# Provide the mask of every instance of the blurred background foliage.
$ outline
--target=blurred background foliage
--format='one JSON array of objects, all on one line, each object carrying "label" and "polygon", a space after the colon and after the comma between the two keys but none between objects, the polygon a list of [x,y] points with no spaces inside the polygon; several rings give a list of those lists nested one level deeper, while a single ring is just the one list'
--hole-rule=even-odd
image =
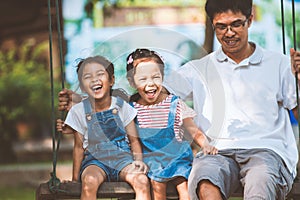
[{"label": "blurred background foliage", "polygon": [[125,7],[151,7],[170,6],[177,6],[181,7],[188,6],[195,6],[204,5],[205,1],[193,0],[184,0],[186,1],[178,0],[90,0],[90,2],[95,3],[99,1],[103,3],[104,6],[108,6]]},{"label": "blurred background foliage", "polygon": [[[285,37],[291,40],[291,45],[293,48],[294,44],[293,26],[292,16],[292,12],[290,10],[285,12],[285,32],[286,36]],[[299,49],[300,47],[300,18],[299,11],[298,13],[296,9],[295,18],[295,29],[296,33],[295,37],[296,41],[296,48]],[[278,26],[281,26],[282,24],[281,13],[278,12],[278,14],[274,16],[276,16],[276,22]]]},{"label": "blurred background foliage", "polygon": [[[51,129],[51,112],[50,79],[47,55],[48,49],[48,41],[35,45],[33,45],[30,40],[24,42],[17,48],[10,49],[6,51],[0,51],[0,128],[1,132],[0,137],[0,157],[5,159],[0,159],[0,163],[4,163],[14,161],[15,157],[12,150],[12,143],[19,140],[32,139],[37,139],[48,136]],[[58,92],[58,85],[54,91]]]}]

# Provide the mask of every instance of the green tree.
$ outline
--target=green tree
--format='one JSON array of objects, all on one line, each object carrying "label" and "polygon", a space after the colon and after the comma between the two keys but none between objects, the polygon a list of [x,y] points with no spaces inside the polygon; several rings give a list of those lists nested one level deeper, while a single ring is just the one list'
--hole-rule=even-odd
[{"label": "green tree", "polygon": [[18,48],[3,52],[0,52],[0,128],[1,132],[0,137],[0,155],[1,159],[0,163],[6,163],[15,161],[14,153],[12,149],[12,145],[14,141],[18,140],[17,125],[21,123],[28,125],[30,128],[28,132],[30,139],[46,136],[44,135],[51,133],[51,116],[50,77],[49,75],[47,53],[48,45],[47,41],[37,45],[33,45],[27,41]]},{"label": "green tree", "polygon": [[[296,45],[297,51],[300,47],[300,21],[299,8],[298,10],[296,6],[295,9],[295,24],[293,24],[292,13],[292,8],[290,4],[289,3],[291,2],[286,2],[286,6],[287,5],[284,11],[284,16],[285,34],[286,40],[289,40],[290,42],[289,46],[286,47],[286,50],[289,51],[289,48],[294,47],[294,35],[293,31],[295,27],[296,33]],[[278,12],[274,11],[276,18],[276,24],[281,27],[282,25],[281,10],[276,11]],[[270,8],[266,6],[268,9]]]}]

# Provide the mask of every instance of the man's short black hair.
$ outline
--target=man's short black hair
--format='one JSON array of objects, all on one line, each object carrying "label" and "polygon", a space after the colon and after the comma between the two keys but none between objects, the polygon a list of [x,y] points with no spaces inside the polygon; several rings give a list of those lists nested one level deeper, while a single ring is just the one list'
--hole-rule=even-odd
[{"label": "man's short black hair", "polygon": [[249,18],[252,12],[252,7],[253,1],[251,0],[207,0],[206,2],[205,9],[207,14],[211,21],[213,21],[214,17],[216,14],[226,12],[230,10],[235,13],[241,12],[242,14],[246,16],[246,18]]}]

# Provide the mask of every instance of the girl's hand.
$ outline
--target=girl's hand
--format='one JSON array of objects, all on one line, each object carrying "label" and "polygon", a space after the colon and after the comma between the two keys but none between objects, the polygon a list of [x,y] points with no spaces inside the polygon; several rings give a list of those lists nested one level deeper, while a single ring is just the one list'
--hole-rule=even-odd
[{"label": "girl's hand", "polygon": [[295,75],[296,71],[298,74],[298,80],[300,80],[300,53],[299,51],[295,51],[292,47],[290,50],[291,64],[292,71]]},{"label": "girl's hand", "polygon": [[68,126],[64,124],[64,121],[60,119],[57,119],[56,127],[57,131],[58,131],[64,134],[74,134],[74,130]]},{"label": "girl's hand", "polygon": [[145,174],[148,172],[148,166],[142,161],[136,160],[135,162],[134,160],[132,164],[134,168],[134,171],[139,172]]},{"label": "girl's hand", "polygon": [[62,132],[64,127],[64,121],[60,119],[57,119],[56,127],[57,131]]},{"label": "girl's hand", "polygon": [[202,148],[202,150],[205,155],[207,154],[216,155],[218,153],[218,149],[211,145],[210,145],[208,141],[207,140],[203,143]]}]

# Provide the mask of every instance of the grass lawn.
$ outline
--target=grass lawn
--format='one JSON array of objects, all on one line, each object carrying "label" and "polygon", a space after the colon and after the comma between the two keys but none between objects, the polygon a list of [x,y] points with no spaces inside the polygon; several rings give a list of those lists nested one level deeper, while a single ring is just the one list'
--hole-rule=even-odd
[{"label": "grass lawn", "polygon": [[10,188],[4,187],[6,188],[0,188],[0,199],[3,200],[34,200],[35,198],[35,188],[16,187]]}]

